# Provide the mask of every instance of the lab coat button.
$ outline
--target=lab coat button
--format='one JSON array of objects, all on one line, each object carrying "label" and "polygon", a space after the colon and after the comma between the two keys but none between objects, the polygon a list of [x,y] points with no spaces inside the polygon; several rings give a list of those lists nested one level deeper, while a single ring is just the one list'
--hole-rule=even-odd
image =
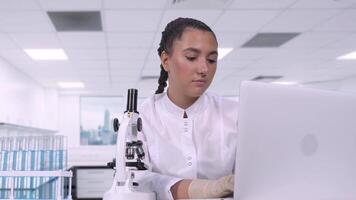
[{"label": "lab coat button", "polygon": [[190,166],[193,164],[190,162],[188,162],[187,165]]}]

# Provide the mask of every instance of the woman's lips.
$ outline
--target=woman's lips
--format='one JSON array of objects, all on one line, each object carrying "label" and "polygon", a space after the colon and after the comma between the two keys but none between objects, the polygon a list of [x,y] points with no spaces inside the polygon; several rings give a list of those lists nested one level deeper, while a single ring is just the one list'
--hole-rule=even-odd
[{"label": "woman's lips", "polygon": [[192,81],[196,86],[201,87],[205,86],[206,82],[206,80],[200,79],[198,80],[194,80]]}]

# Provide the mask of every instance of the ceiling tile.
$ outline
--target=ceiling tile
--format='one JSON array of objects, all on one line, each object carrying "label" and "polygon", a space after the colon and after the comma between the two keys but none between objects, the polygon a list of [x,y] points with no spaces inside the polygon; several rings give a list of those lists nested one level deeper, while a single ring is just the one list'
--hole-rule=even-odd
[{"label": "ceiling tile", "polygon": [[161,70],[158,63],[150,61],[151,62],[146,62],[146,64],[141,74],[141,76],[150,77],[159,77],[160,75]]},{"label": "ceiling tile", "polygon": [[18,47],[9,36],[10,35],[6,34],[0,33],[0,49],[17,49]]},{"label": "ceiling tile", "polygon": [[[92,95],[97,95],[101,92],[105,91],[105,89],[107,89],[111,88],[111,85],[108,79],[103,77],[101,78],[89,78],[89,80],[82,79],[85,85],[85,91],[89,91],[94,89],[98,91],[93,92]],[[114,94],[112,93],[107,93],[110,94]],[[116,91],[115,92],[116,94]]]},{"label": "ceiling tile", "polygon": [[65,48],[65,52],[66,52],[68,56],[70,61],[85,60],[106,60],[107,58],[107,54],[106,49],[81,49]]},{"label": "ceiling tile", "polygon": [[336,41],[338,41],[350,35],[349,33],[335,32],[336,33],[328,32],[307,32],[300,35],[294,39],[283,45],[283,48],[298,48],[305,49],[316,48],[320,48],[325,46]]},{"label": "ceiling tile", "polygon": [[143,67],[144,60],[137,60],[134,59],[130,60],[111,60],[110,63],[110,69],[113,70],[119,71],[122,70],[136,70],[140,71]]},{"label": "ceiling tile", "polygon": [[325,59],[336,60],[337,57],[344,55],[353,51],[355,51],[355,49],[354,48],[350,49],[345,48],[335,49],[321,48],[314,53],[309,56],[313,58]]},{"label": "ceiling tile", "polygon": [[346,74],[352,75],[356,75],[356,61],[348,60],[333,60],[323,63],[324,66],[323,67],[327,69],[330,68],[336,69],[339,70],[345,71]]},{"label": "ceiling tile", "polygon": [[201,10],[220,10],[228,6],[229,0],[196,0],[192,1],[178,0],[170,0],[171,3],[167,6],[167,9],[186,10],[190,9]]},{"label": "ceiling tile", "polygon": [[356,17],[356,9],[351,9],[349,10],[341,10],[338,15],[325,22],[314,28],[314,30],[319,31],[356,31],[355,21]]},{"label": "ceiling tile", "polygon": [[235,0],[229,5],[229,9],[278,9],[285,8],[291,5],[296,0],[275,0],[271,1],[259,0]]},{"label": "ceiling tile", "polygon": [[38,0],[38,1],[41,5],[41,6],[44,10],[65,11],[71,10],[71,11],[75,10],[76,11],[98,10],[102,9],[101,8],[101,4],[102,4],[101,0],[74,0],[76,1],[68,0]]},{"label": "ceiling tile", "polygon": [[348,49],[354,49],[356,52],[356,34],[354,33],[349,33],[348,35],[343,37],[338,40],[333,42],[328,45],[327,44],[327,48],[332,48],[343,49],[341,48]]},{"label": "ceiling tile", "polygon": [[132,60],[130,59],[137,60],[143,60],[146,58],[148,51],[148,49],[144,48],[111,48],[110,47],[109,52],[110,59],[115,60]]},{"label": "ceiling tile", "polygon": [[14,33],[10,35],[17,44],[23,48],[61,48],[61,46],[58,38],[56,34],[57,33]]},{"label": "ceiling tile", "polygon": [[24,10],[38,10],[41,8],[35,0],[2,0],[4,1],[0,1],[0,10],[3,11]]},{"label": "ceiling tile", "polygon": [[9,61],[16,60],[30,61],[32,59],[21,49],[1,49],[0,47],[0,56],[1,56],[7,60]]},{"label": "ceiling tile", "polygon": [[78,73],[79,73],[81,77],[100,77],[107,78],[108,80],[109,76],[109,73],[107,68],[103,68],[101,69],[78,69]]},{"label": "ceiling tile", "polygon": [[40,11],[14,11],[10,12],[6,11],[1,11],[0,14],[0,31],[2,32],[15,33],[22,32],[26,33],[41,32],[53,32],[55,31],[46,14]]},{"label": "ceiling tile", "polygon": [[161,9],[165,7],[168,2],[168,0],[160,0],[150,1],[132,0],[128,1],[124,0],[104,0],[104,8],[107,9]]},{"label": "ceiling tile", "polygon": [[299,0],[291,7],[294,8],[347,8],[356,3],[355,0],[344,0],[340,1],[336,0]]},{"label": "ceiling tile", "polygon": [[147,75],[159,75],[160,71],[160,65],[161,63],[159,59],[154,59],[156,60],[147,60],[144,65],[144,70],[142,71],[147,72]]},{"label": "ceiling tile", "polygon": [[340,11],[336,10],[287,10],[280,15],[265,26],[262,29],[263,32],[302,32],[310,30],[314,27],[318,25],[328,19]]},{"label": "ceiling tile", "polygon": [[290,59],[286,60],[276,59],[265,58],[255,62],[256,63],[250,64],[248,69],[268,69],[266,70],[273,69],[280,69],[278,68],[287,69],[319,69],[321,64],[326,62],[325,60],[319,59]]},{"label": "ceiling tile", "polygon": [[252,38],[244,44],[243,45],[242,47],[245,48],[262,48],[267,47],[274,48],[279,47],[283,45],[298,36],[301,33],[289,33],[285,32],[281,33],[261,32],[263,33],[258,33]]},{"label": "ceiling tile", "polygon": [[219,16],[222,12],[223,11],[217,10],[186,10],[188,9],[181,10],[177,10],[169,9],[164,12],[159,29],[158,28],[159,32],[162,32],[168,23],[173,20],[179,17],[184,17],[193,18],[199,20],[203,22],[212,28],[213,25]]},{"label": "ceiling tile", "polygon": [[246,68],[246,67],[255,62],[255,60],[235,60],[237,61],[231,60],[227,60],[221,59],[223,60],[219,60],[218,63],[217,70],[220,71],[228,70],[233,69],[233,70]]},{"label": "ceiling tile", "polygon": [[134,10],[129,11],[127,10],[119,10],[117,11],[105,11],[104,16],[105,14],[104,28],[108,31],[155,31],[158,23],[159,23],[161,15],[161,11],[157,11],[143,10],[142,11]]},{"label": "ceiling tile", "polygon": [[158,56],[157,50],[159,46],[160,41],[161,42],[162,33],[163,29],[162,32],[160,29],[155,35],[152,45],[153,51],[152,50],[153,55],[151,56],[155,56],[155,60],[156,58],[157,54]]},{"label": "ceiling tile", "polygon": [[35,66],[35,67],[24,69],[24,71],[34,77],[35,77],[40,80],[46,80],[65,81],[77,81],[78,77],[79,77],[77,71],[73,69],[69,68],[63,68],[57,67],[55,68],[51,67],[39,66]]},{"label": "ceiling tile", "polygon": [[67,71],[74,71],[75,69],[71,66],[70,62],[66,61],[37,61],[33,67],[31,68],[40,71],[49,71],[53,70],[53,72],[58,73],[56,72]]},{"label": "ceiling tile", "polygon": [[147,48],[151,47],[152,40],[154,39],[155,32],[138,32],[124,33],[110,32],[108,33],[107,34],[108,46],[111,47],[118,47],[143,48]]},{"label": "ceiling tile", "polygon": [[87,86],[87,84],[93,86],[96,84],[98,85],[105,84],[105,85],[110,83],[108,76],[98,76],[100,77],[92,76],[80,76],[80,80],[84,82]]},{"label": "ceiling tile", "polygon": [[275,17],[281,12],[277,10],[228,10],[224,12],[215,25],[215,26],[214,30],[219,32],[220,31],[236,31],[255,32],[259,31],[263,26],[264,25]]},{"label": "ceiling tile", "polygon": [[[125,93],[126,93],[128,88],[136,87],[135,84],[139,79],[139,77],[138,76],[132,77],[130,77],[122,75],[110,75],[111,81],[113,86],[118,85],[124,86],[124,87],[126,91]],[[131,85],[130,87],[128,86]]]},{"label": "ceiling tile", "polygon": [[263,57],[265,58],[274,59],[285,60],[304,59],[311,59],[313,54],[314,53],[318,50],[316,49],[301,49],[297,48],[295,49],[289,48],[291,49],[283,48],[279,48],[277,49],[269,54],[270,55]]},{"label": "ceiling tile", "polygon": [[6,59],[9,63],[11,65],[21,70],[26,68],[31,67],[36,65],[35,61],[31,60],[29,57],[24,59],[10,58],[1,57],[3,58],[1,59]]},{"label": "ceiling tile", "polygon": [[121,77],[128,78],[136,79],[138,78],[140,73],[140,69],[136,69],[132,68],[133,69],[112,69],[110,70],[110,74],[112,77],[121,78]]},{"label": "ceiling tile", "polygon": [[108,68],[108,61],[106,60],[92,60],[88,61],[84,60],[73,60],[75,61],[70,61],[72,66],[75,68],[82,70],[91,69],[102,69],[104,70]]},{"label": "ceiling tile", "polygon": [[105,34],[101,32],[87,32],[83,33],[79,32],[68,32],[64,33],[59,33],[57,34],[59,39],[60,39],[62,46],[68,48],[104,48],[106,47]]},{"label": "ceiling tile", "polygon": [[247,41],[255,35],[255,33],[232,32],[215,32],[215,34],[217,38],[219,47],[222,48],[235,47],[239,47],[241,46]]},{"label": "ceiling tile", "polygon": [[242,60],[255,60],[272,55],[276,52],[276,49],[274,48],[236,48],[231,52],[228,55],[222,59],[225,61],[236,60],[244,61]]}]

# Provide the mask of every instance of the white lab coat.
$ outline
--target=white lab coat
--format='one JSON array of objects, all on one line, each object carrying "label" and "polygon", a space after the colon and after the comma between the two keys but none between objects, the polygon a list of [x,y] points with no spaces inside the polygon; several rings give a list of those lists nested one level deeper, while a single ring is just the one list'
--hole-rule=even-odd
[{"label": "white lab coat", "polygon": [[[182,179],[216,179],[233,173],[235,160],[235,154],[237,139],[237,116],[238,105],[236,101],[226,99],[209,93],[205,93],[192,105],[188,109],[184,110],[177,106],[169,99],[166,93],[163,93],[152,96],[144,102],[139,110],[143,123],[143,132],[146,142],[152,167],[153,175],[151,173],[158,199],[173,199],[169,189],[178,181]],[[187,113],[188,118],[183,118],[184,111]]]}]

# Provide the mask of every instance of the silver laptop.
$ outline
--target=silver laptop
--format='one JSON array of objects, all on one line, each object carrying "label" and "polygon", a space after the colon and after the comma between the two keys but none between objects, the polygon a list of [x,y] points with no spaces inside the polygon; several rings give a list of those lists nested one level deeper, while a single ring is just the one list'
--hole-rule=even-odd
[{"label": "silver laptop", "polygon": [[234,200],[356,200],[356,95],[291,86],[287,86],[254,82],[243,82],[240,91],[239,129],[235,178],[235,185]]}]

